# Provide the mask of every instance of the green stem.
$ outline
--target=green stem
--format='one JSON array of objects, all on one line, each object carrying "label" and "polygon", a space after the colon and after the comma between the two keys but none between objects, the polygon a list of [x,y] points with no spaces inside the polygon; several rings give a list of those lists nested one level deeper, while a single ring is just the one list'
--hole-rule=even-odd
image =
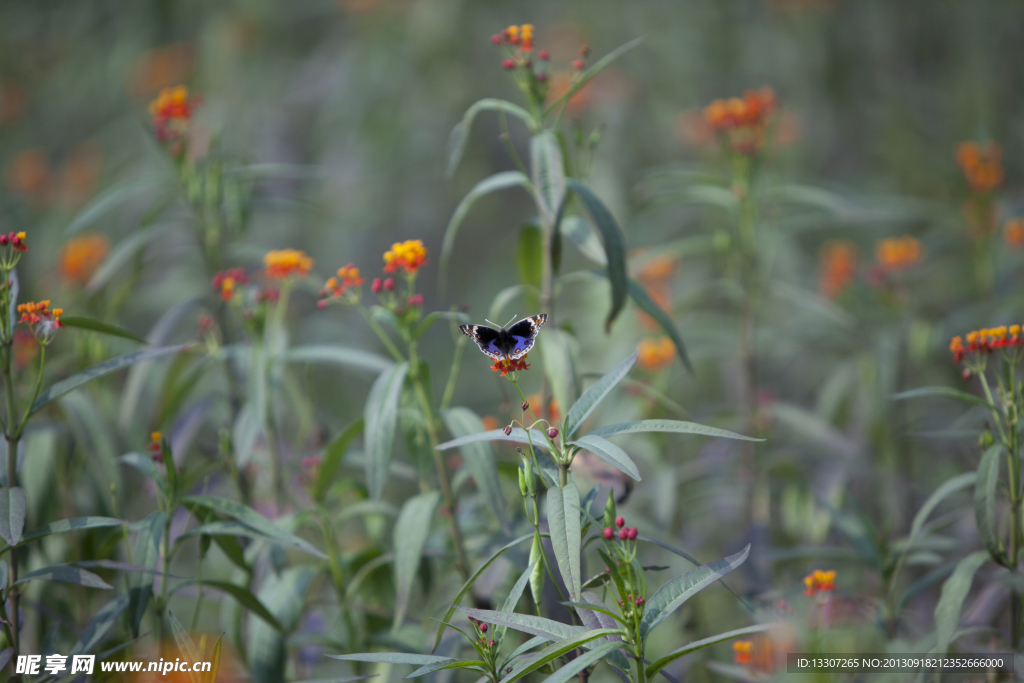
[{"label": "green stem", "polygon": [[396,361],[400,363],[405,361],[405,359],[383,329],[380,326],[372,317],[367,309],[359,303],[357,309],[368,325],[375,333]]},{"label": "green stem", "polygon": [[[17,482],[17,458],[20,430],[15,428],[15,400],[11,364],[13,333],[11,321],[4,319],[5,336],[3,351],[0,355],[4,382],[7,412],[7,431],[6,435],[7,451],[7,490],[9,501]],[[11,624],[11,645],[14,651],[11,659],[17,659],[20,649],[19,615],[20,589],[15,585],[19,575],[19,550],[15,546],[10,552],[9,593],[9,608],[8,613]],[[3,307],[6,316],[6,296]]]}]

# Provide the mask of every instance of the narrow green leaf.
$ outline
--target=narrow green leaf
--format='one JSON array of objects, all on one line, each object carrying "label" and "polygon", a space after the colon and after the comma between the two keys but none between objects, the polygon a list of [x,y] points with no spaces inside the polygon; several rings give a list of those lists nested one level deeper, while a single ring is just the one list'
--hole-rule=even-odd
[{"label": "narrow green leaf", "polygon": [[175,590],[185,585],[200,585],[204,588],[213,588],[224,592],[232,596],[237,602],[257,616],[276,630],[283,633],[284,628],[275,617],[252,592],[243,587],[224,581],[199,580],[195,579],[175,587]]},{"label": "narrow green leaf", "polygon": [[448,662],[452,658],[438,656],[396,652],[386,653],[363,653],[339,655],[329,654],[325,656],[335,659],[345,661],[354,661],[372,663],[407,664],[419,666],[442,662]]},{"label": "narrow green leaf", "polygon": [[602,644],[577,657],[551,675],[544,679],[544,683],[565,683],[575,677],[586,668],[597,662],[621,646],[621,642],[611,641]]},{"label": "narrow green leaf", "polygon": [[892,400],[905,400],[917,398],[932,397],[938,397],[949,398],[962,401],[968,403],[988,407],[988,403],[982,398],[973,394],[948,387],[937,386],[935,387],[924,387],[898,393],[892,396]]},{"label": "narrow green leaf", "polygon": [[571,437],[596,408],[631,370],[638,357],[638,349],[627,358],[618,364],[588,389],[570,409],[567,415],[565,438]]},{"label": "narrow green leaf", "polygon": [[742,552],[701,566],[685,573],[664,584],[647,602],[640,626],[640,635],[644,638],[665,619],[696,593],[742,564],[747,558],[750,548],[749,543]]},{"label": "narrow green leaf", "polygon": [[[159,559],[161,541],[167,519],[167,512],[157,511],[145,518],[140,525],[133,550],[132,556],[136,563],[147,568],[155,568]],[[128,577],[130,603],[129,608],[129,618],[133,635],[138,636],[139,627],[147,609],[152,592],[153,578],[142,573],[137,573]]]},{"label": "narrow green leaf", "polygon": [[568,238],[577,248],[583,256],[600,266],[607,266],[607,260],[602,243],[589,222],[580,216],[572,215],[563,217],[559,226],[561,234]]},{"label": "narrow green leaf", "polygon": [[943,585],[940,598],[935,610],[935,617],[937,644],[931,653],[945,655],[959,623],[962,605],[971,587],[975,573],[990,558],[989,551],[977,551],[961,559],[952,574]]},{"label": "narrow green leaf", "polygon": [[552,639],[542,636],[536,636],[521,644],[506,657],[499,668],[499,670],[505,669],[510,661],[511,662],[521,655],[551,640]]},{"label": "narrow green leaf", "polygon": [[692,642],[651,663],[646,669],[646,678],[651,678],[667,665],[684,656],[703,648],[739,637],[765,631],[779,625],[770,623],[757,625],[738,629],[700,640]]},{"label": "narrow green leaf", "polygon": [[122,595],[110,601],[96,613],[86,626],[81,635],[71,649],[69,654],[72,655],[92,652],[96,646],[129,605],[130,599],[128,595]]},{"label": "narrow green leaf", "polygon": [[470,319],[468,315],[460,311],[435,311],[428,314],[416,328],[413,335],[417,339],[430,328],[433,324],[442,320],[453,320],[461,324],[469,323]]},{"label": "narrow green leaf", "polygon": [[33,580],[42,579],[50,581],[58,581],[79,584],[87,587],[105,589],[113,588],[97,575],[84,569],[67,564],[49,566],[27,573],[16,581],[14,585],[25,583]]},{"label": "narrow green leaf", "polygon": [[451,177],[460,162],[466,147],[470,130],[477,114],[483,111],[493,111],[500,112],[517,117],[525,123],[531,131],[536,125],[530,113],[521,107],[508,101],[492,98],[486,98],[478,101],[469,107],[464,114],[462,119],[452,130],[449,138],[446,176]]},{"label": "narrow green leaf", "polygon": [[536,192],[536,199],[543,226],[557,226],[555,215],[559,214],[564,200],[567,183],[564,170],[564,162],[558,141],[553,131],[546,129],[540,131],[531,138],[530,147],[531,179]]},{"label": "narrow green leaf", "polygon": [[645,288],[635,280],[630,279],[627,288],[629,296],[637,306],[659,324],[662,329],[674,343],[681,362],[692,374],[694,371],[688,356],[682,337],[669,313],[653,300]]},{"label": "narrow green leaf", "polygon": [[604,437],[626,434],[649,432],[657,432],[687,434],[735,439],[746,441],[760,442],[765,440],[744,436],[730,431],[691,422],[668,420],[640,420],[611,425],[594,430],[588,434]]},{"label": "narrow green leaf", "polygon": [[479,620],[498,626],[505,626],[509,628],[553,641],[557,641],[579,635],[587,631],[586,627],[566,624],[542,617],[512,612],[466,608],[455,606],[457,610]]},{"label": "narrow green leaf", "polygon": [[[460,450],[466,465],[481,494],[499,521],[504,525],[506,520],[505,499],[500,486],[495,454],[489,442],[485,441],[478,441],[464,444]],[[468,436],[486,431],[481,419],[469,408],[457,407],[444,412],[442,417],[448,430],[456,437]]]},{"label": "narrow green leaf", "polygon": [[556,328],[544,332],[538,340],[538,344],[543,362],[545,375],[550,383],[552,394],[560,406],[570,406],[574,405],[579,394],[574,359],[572,351],[572,339],[568,332]]},{"label": "narrow green leaf", "polygon": [[391,369],[396,365],[393,361],[381,355],[359,349],[335,345],[309,345],[290,348],[282,354],[282,359],[287,362],[300,363],[324,363],[350,367],[375,373],[381,373]]},{"label": "narrow green leaf", "polygon": [[600,436],[589,434],[569,443],[582,448],[636,480],[640,481],[641,477],[637,466],[623,449]]},{"label": "narrow green leaf", "polygon": [[322,559],[326,559],[326,555],[306,541],[283,530],[261,514],[239,502],[223,498],[203,495],[183,497],[180,502],[187,505],[191,504],[206,508],[223,515],[230,517],[260,533],[286,545],[291,546]]},{"label": "narrow green leaf", "polygon": [[478,668],[483,669],[488,664],[479,660],[467,660],[450,659],[440,662],[436,662],[424,665],[404,678],[415,678],[435,671],[460,668]]},{"label": "narrow green leaf", "polygon": [[[202,661],[203,658],[185,628],[169,609],[166,616],[173,636],[178,646],[182,652],[190,661],[195,662]],[[199,672],[193,672],[189,671],[189,678],[192,683],[202,683],[200,677]]]},{"label": "narrow green leaf", "polygon": [[456,236],[461,225],[469,211],[478,199],[492,192],[517,187],[521,187],[532,193],[532,186],[528,177],[520,171],[504,171],[493,175],[477,183],[461,201],[455,210],[446,228],[442,244],[439,262],[439,292],[443,297],[446,287],[448,268]]},{"label": "narrow green leaf", "polygon": [[[580,646],[599,638],[609,635],[615,635],[620,633],[620,629],[598,629],[594,630],[587,630],[582,633],[556,642],[541,651],[534,657],[521,660],[513,667],[513,671],[507,674],[501,679],[501,683],[511,683],[531,673]],[[620,646],[619,644],[613,644],[609,651]]]},{"label": "narrow green leaf", "polygon": [[457,438],[438,445],[436,450],[446,450],[461,447],[467,444],[482,441],[504,441],[525,444],[529,443],[531,439],[534,447],[548,448],[548,444],[544,434],[536,429],[531,430],[529,438],[526,431],[521,428],[513,428],[509,435],[505,435],[504,430],[500,429],[491,430]]},{"label": "narrow green leaf", "polygon": [[[22,537],[27,509],[27,503],[24,491],[20,487],[0,489],[0,535],[9,545],[14,546],[18,544]],[[11,457],[10,452],[7,457]]]},{"label": "narrow green leaf", "polygon": [[387,480],[398,416],[398,403],[403,383],[409,367],[407,361],[381,373],[371,389],[365,405],[364,414],[366,453],[365,460],[367,486],[373,499],[380,499]]},{"label": "narrow green leaf", "polygon": [[99,363],[54,384],[41,393],[31,407],[30,415],[34,414],[51,402],[89,382],[140,362],[150,360],[188,349],[192,343],[178,345],[158,347],[130,353]]},{"label": "narrow green leaf", "polygon": [[22,544],[56,533],[62,533],[75,530],[108,527],[117,527],[125,524],[123,520],[108,517],[94,516],[86,516],[59,520],[25,533],[21,540]]},{"label": "narrow green leaf", "polygon": [[167,182],[167,177],[162,174],[152,174],[133,177],[125,182],[113,186],[102,192],[84,207],[65,229],[65,236],[71,236],[79,232],[121,203],[135,196],[159,187]]},{"label": "narrow green leaf", "polygon": [[[532,561],[514,585],[504,603],[501,611],[510,613],[514,613],[517,605],[536,566],[536,562]],[[502,642],[507,627],[499,626],[495,630],[496,634],[495,638],[500,645]]]},{"label": "narrow green leaf", "polygon": [[353,440],[363,432],[365,421],[362,417],[354,421],[334,438],[329,442],[324,451],[313,488],[313,496],[316,501],[322,502],[328,487],[332,483],[346,451]]},{"label": "narrow green leaf", "polygon": [[547,106],[544,112],[545,118],[566,102],[592,79],[608,66],[622,55],[640,45],[645,40],[641,37],[623,44],[600,59],[587,69],[583,74],[563,95]]},{"label": "narrow green leaf", "polygon": [[562,577],[571,598],[576,602],[580,599],[582,582],[580,565],[581,537],[579,493],[576,485],[570,481],[566,486],[549,488],[546,495],[547,511],[552,547]]},{"label": "narrow green leaf", "polygon": [[410,498],[403,504],[393,531],[393,542],[395,561],[394,575],[396,594],[396,604],[393,621],[393,629],[397,630],[404,620],[412,587],[421,558],[435,510],[440,500],[440,495],[436,490]]},{"label": "narrow green leaf", "polygon": [[976,475],[975,500],[974,498],[976,523],[979,533],[986,548],[992,558],[999,563],[1005,563],[1005,553],[998,532],[997,491],[999,478],[1002,447],[994,444],[986,450],[981,459]]},{"label": "narrow green leaf", "polygon": [[541,283],[543,256],[543,240],[540,228],[532,223],[527,223],[520,228],[517,250],[517,268],[520,280],[523,285],[537,289],[541,288]]},{"label": "narrow green leaf", "polygon": [[[297,625],[306,608],[310,583],[315,576],[323,570],[319,567],[309,566],[300,566],[283,570],[278,574],[271,571],[257,593],[258,598],[283,627],[284,633],[290,633]],[[246,652],[249,673],[255,683],[279,683],[285,680],[286,642],[284,635],[255,614],[250,614],[246,621],[247,633]]]},{"label": "narrow green leaf", "polygon": [[61,316],[61,324],[67,327],[82,329],[131,340],[143,344],[149,344],[145,339],[123,328],[86,317],[76,316]]},{"label": "narrow green leaf", "polygon": [[219,670],[221,655],[223,635],[221,635],[217,640],[212,650],[210,658],[211,666],[211,671],[207,673],[204,683],[216,683]]},{"label": "narrow green leaf", "polygon": [[[700,566],[701,564],[698,560],[688,553],[682,550],[656,539],[639,533],[638,539],[643,541],[652,543],[685,559],[695,566]],[[747,600],[742,597],[726,583],[724,579],[718,578],[719,583],[728,590],[747,611],[753,614],[757,611]]]}]

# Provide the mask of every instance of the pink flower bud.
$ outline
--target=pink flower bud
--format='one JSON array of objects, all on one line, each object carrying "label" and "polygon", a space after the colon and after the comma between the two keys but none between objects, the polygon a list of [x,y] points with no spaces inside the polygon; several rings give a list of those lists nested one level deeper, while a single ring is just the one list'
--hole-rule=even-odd
[{"label": "pink flower bud", "polygon": [[611,574],[610,573],[610,569],[607,565],[605,568],[605,573]]},{"label": "pink flower bud", "polygon": [[424,298],[423,294],[417,294],[410,296],[407,300],[407,306],[413,307],[422,306],[424,302]]},{"label": "pink flower bud", "polygon": [[621,529],[624,525],[624,517],[620,516],[616,517],[615,522],[616,527],[620,528]]},{"label": "pink flower bud", "polygon": [[636,527],[631,527],[628,531],[628,540],[636,540],[638,535],[638,531]]},{"label": "pink flower bud", "polygon": [[386,278],[383,283],[383,288],[387,291],[393,291],[395,288],[395,282],[393,278]]},{"label": "pink flower bud", "polygon": [[510,424],[503,429],[505,435],[508,436],[511,434],[513,428]]},{"label": "pink flower bud", "polygon": [[572,62],[573,68],[577,70],[583,70],[585,65],[584,61],[581,59],[577,59]]},{"label": "pink flower bud", "polygon": [[553,439],[557,437],[559,433],[559,432],[556,428],[552,427],[547,430],[547,434],[549,438]]},{"label": "pink flower bud", "polygon": [[502,63],[503,68],[507,70],[511,70],[515,68],[516,65],[513,59],[505,59]]},{"label": "pink flower bud", "polygon": [[378,293],[383,289],[383,284],[381,278],[374,278],[371,285],[371,289],[373,293]]},{"label": "pink flower bud", "polygon": [[636,606],[641,606],[645,604],[645,600],[641,597],[637,597],[635,602]]},{"label": "pink flower bud", "polygon": [[[611,541],[614,535],[614,530],[610,527],[605,527],[603,531],[604,538]],[[606,570],[608,569],[606,566]]]},{"label": "pink flower bud", "polygon": [[482,632],[486,633],[488,629],[488,624],[486,623],[480,623],[479,628]]},{"label": "pink flower bud", "polygon": [[493,34],[490,38],[491,42],[495,45],[499,45],[501,44],[503,40],[501,35],[499,34]]},{"label": "pink flower bud", "polygon": [[620,540],[627,540],[628,535],[628,531],[624,528],[620,530],[618,535]]},{"label": "pink flower bud", "polygon": [[549,52],[546,50],[541,50],[538,55],[541,60],[548,60],[549,58]]},{"label": "pink flower bud", "polygon": [[321,310],[326,309],[327,305],[327,301],[322,299],[317,302],[317,308]]},{"label": "pink flower bud", "polygon": [[548,79],[548,74],[545,72],[538,72],[537,74],[536,72],[536,77],[537,81],[542,83],[547,81]]},{"label": "pink flower bud", "polygon": [[5,235],[0,235],[0,246],[5,246],[9,243],[9,238]]}]

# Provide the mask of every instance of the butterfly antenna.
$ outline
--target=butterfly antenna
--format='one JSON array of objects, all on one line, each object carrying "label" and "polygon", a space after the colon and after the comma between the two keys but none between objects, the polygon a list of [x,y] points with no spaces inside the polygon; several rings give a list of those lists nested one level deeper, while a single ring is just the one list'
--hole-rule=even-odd
[{"label": "butterfly antenna", "polygon": [[516,319],[517,315],[518,314],[514,314],[507,324],[506,322],[506,327]]},{"label": "butterfly antenna", "polygon": [[484,321],[496,327],[500,327],[500,326],[487,319]]}]

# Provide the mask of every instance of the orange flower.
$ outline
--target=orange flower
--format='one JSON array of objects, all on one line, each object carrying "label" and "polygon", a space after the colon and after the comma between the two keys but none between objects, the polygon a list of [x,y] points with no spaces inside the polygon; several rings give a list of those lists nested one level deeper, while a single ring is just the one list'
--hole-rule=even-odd
[{"label": "orange flower", "polygon": [[483,426],[486,431],[492,431],[501,427],[496,417],[492,415],[487,415],[481,418]]},{"label": "orange flower", "polygon": [[729,146],[732,151],[739,154],[751,155],[760,152],[763,146],[767,127],[776,109],[775,92],[767,86],[758,90],[747,90],[742,98],[719,99],[713,102],[704,110],[705,121]]},{"label": "orange flower", "polygon": [[323,308],[327,305],[329,299],[336,299],[340,297],[350,288],[360,286],[364,280],[360,275],[359,269],[350,263],[338,269],[337,276],[329,278],[320,292],[322,299],[318,304],[318,307]]},{"label": "orange flower", "polygon": [[[553,423],[559,423],[561,416],[559,402],[553,396],[549,396],[547,415],[548,420]],[[543,410],[542,395],[539,393],[527,395],[527,402],[537,410],[537,414],[543,417]]]},{"label": "orange flower", "polygon": [[62,278],[69,283],[79,286],[84,286],[89,280],[107,256],[109,249],[109,240],[101,233],[87,233],[75,237],[68,241],[61,249],[59,255],[59,270]]},{"label": "orange flower", "polygon": [[804,578],[804,583],[806,587],[806,594],[812,597],[820,593],[831,592],[834,590],[834,586],[836,574],[834,570],[825,571],[819,570],[815,570]]},{"label": "orange flower", "polygon": [[819,289],[827,298],[834,299],[855,277],[858,254],[858,250],[853,243],[846,241],[830,241],[823,246],[820,253],[820,280]]},{"label": "orange flower", "polygon": [[956,160],[962,171],[972,191],[981,194],[988,193],[1002,185],[1004,177],[1001,161],[1001,151],[998,145],[993,142],[989,142],[983,146],[973,141],[969,141],[959,144],[956,153]]},{"label": "orange flower", "polygon": [[959,364],[963,361],[968,353],[989,354],[997,350],[1024,346],[1024,337],[1021,333],[1024,328],[1020,325],[1014,325],[980,329],[966,333],[966,346],[961,336],[952,337],[949,348],[954,357],[954,361]]},{"label": "orange flower", "polygon": [[1017,249],[1024,245],[1024,218],[1019,217],[1007,221],[1004,226],[1004,240],[1007,246],[1013,249]]},{"label": "orange flower", "polygon": [[[655,303],[664,310],[670,310],[672,305],[671,280],[679,265],[678,259],[666,256],[656,256],[647,261],[639,270],[637,274],[637,280],[641,283]],[[648,328],[656,328],[660,326],[650,316],[641,311],[637,313],[641,322]]]},{"label": "orange flower", "polygon": [[266,269],[266,274],[269,278],[282,280],[294,276],[306,277],[313,268],[313,260],[302,251],[293,249],[268,251],[264,258]]},{"label": "orange flower", "polygon": [[153,431],[150,436],[151,436],[151,443],[148,449],[153,452],[160,452],[161,447],[160,443],[162,439],[162,433],[159,431]]},{"label": "orange flower", "polygon": [[19,324],[23,323],[29,325],[38,342],[45,346],[51,342],[57,329],[63,328],[60,318],[63,313],[63,309],[59,308],[50,309],[50,300],[44,300],[39,302],[28,302],[17,306],[17,312],[22,314]]},{"label": "orange flower", "polygon": [[676,351],[674,344],[667,336],[657,338],[644,338],[639,345],[639,356],[638,361],[641,367],[650,372],[655,372],[669,365],[675,357]]},{"label": "orange flower", "polygon": [[47,153],[39,147],[22,151],[13,158],[5,169],[5,180],[10,188],[38,206],[44,205],[50,197],[53,186],[53,178]]},{"label": "orange flower", "polygon": [[496,360],[491,367],[492,371],[501,373],[501,377],[505,377],[508,372],[516,372],[528,370],[530,365],[526,363],[526,354],[523,357],[518,359]]},{"label": "orange flower", "polygon": [[923,250],[920,241],[910,236],[882,239],[876,246],[876,258],[879,264],[886,270],[893,271],[907,269],[917,264],[923,256]]},{"label": "orange flower", "polygon": [[733,642],[734,658],[734,663],[745,665],[751,662],[753,642],[749,640],[739,640]]},{"label": "orange flower", "polygon": [[427,251],[421,240],[408,240],[402,243],[394,243],[391,249],[382,256],[385,262],[383,272],[388,273],[394,272],[399,268],[403,268],[408,274],[416,273],[418,269],[427,263],[426,255]]},{"label": "orange flower", "polygon": [[249,283],[249,279],[242,268],[235,268],[216,273],[212,282],[212,286],[219,291],[223,301],[231,301],[234,297],[237,290],[238,286],[243,286]]},{"label": "orange flower", "polygon": [[164,88],[155,100],[150,103],[149,109],[157,139],[161,142],[172,142],[182,137],[193,115],[201,100],[197,97],[189,97],[187,87],[182,85],[171,88]]}]

